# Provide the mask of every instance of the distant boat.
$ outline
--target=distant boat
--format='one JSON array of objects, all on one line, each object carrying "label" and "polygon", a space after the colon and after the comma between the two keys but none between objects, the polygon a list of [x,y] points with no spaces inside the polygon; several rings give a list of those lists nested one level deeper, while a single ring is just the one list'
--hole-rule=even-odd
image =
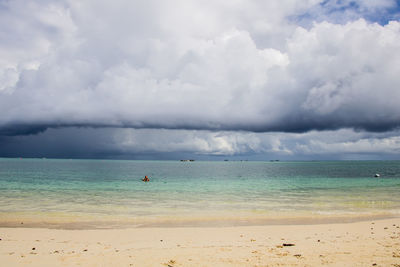
[{"label": "distant boat", "polygon": [[377,173],[377,175],[376,173],[374,177],[379,178],[380,176],[381,175]]},{"label": "distant boat", "polygon": [[192,159],[182,159],[179,161],[184,162],[190,162],[188,161],[193,162],[196,160]]}]

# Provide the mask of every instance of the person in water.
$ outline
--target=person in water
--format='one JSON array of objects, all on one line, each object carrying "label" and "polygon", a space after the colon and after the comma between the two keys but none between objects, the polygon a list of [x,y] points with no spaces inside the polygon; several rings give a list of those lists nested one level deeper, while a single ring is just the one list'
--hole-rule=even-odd
[{"label": "person in water", "polygon": [[142,180],[142,181],[147,182],[149,182],[150,181],[148,177],[149,176],[145,176]]}]

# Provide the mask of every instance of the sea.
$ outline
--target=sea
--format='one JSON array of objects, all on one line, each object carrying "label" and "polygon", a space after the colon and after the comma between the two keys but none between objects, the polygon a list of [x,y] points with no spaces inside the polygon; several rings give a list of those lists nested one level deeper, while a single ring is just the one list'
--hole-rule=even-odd
[{"label": "sea", "polygon": [[[40,159],[2,158],[0,162],[0,226],[7,227],[87,228],[152,227],[178,227],[192,226],[209,227],[247,225],[286,224],[310,224],[354,221],[396,217],[400,217],[400,161],[299,161],[293,162],[273,161],[162,161],[54,159]],[[143,182],[142,178],[147,175],[151,182]],[[379,178],[374,177],[378,172]]]}]

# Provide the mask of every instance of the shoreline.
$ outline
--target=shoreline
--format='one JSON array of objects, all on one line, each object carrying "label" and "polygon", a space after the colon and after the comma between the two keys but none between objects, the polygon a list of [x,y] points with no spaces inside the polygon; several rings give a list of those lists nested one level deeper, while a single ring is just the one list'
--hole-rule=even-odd
[{"label": "shoreline", "polygon": [[333,224],[342,223],[342,224],[378,220],[393,219],[400,218],[399,215],[390,213],[370,214],[350,214],[324,215],[319,214],[298,216],[245,216],[230,217],[200,216],[184,216],[171,218],[170,216],[166,217],[146,217],[137,219],[127,218],[122,219],[120,218],[112,220],[94,220],[96,219],[86,220],[79,218],[74,220],[56,217],[43,219],[44,216],[39,216],[33,217],[29,216],[10,219],[0,218],[0,228],[36,228],[70,230],[118,229],[153,228],[178,228],[183,227],[208,228],[212,227],[219,228],[230,227],[253,226],[306,225]]},{"label": "shoreline", "polygon": [[278,265],[293,266],[400,266],[400,218],[372,220],[359,222],[304,225],[279,225],[216,227],[180,227],[170,228],[166,227],[113,229],[71,230],[35,228],[0,228],[0,261],[7,266],[69,266],[79,264],[85,266],[115,265],[120,266],[274,266]]}]

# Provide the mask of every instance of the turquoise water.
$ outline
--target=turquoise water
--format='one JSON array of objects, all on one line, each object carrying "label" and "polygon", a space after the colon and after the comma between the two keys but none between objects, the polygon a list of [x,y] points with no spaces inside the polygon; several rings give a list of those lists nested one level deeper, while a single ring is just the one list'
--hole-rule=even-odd
[{"label": "turquoise water", "polygon": [[[400,161],[343,161],[321,162],[222,162],[136,161],[96,160],[9,159],[0,159],[0,225],[15,224],[20,222],[37,224],[85,223],[89,225],[124,225],[141,226],[163,224],[177,224],[181,225],[197,223],[210,224],[221,222],[232,225],[256,222],[260,224],[275,220],[287,220],[299,218],[358,218],[364,216],[400,216]],[[148,184],[140,180],[147,174],[151,180]],[[376,172],[382,174],[379,179],[373,177]]]}]

